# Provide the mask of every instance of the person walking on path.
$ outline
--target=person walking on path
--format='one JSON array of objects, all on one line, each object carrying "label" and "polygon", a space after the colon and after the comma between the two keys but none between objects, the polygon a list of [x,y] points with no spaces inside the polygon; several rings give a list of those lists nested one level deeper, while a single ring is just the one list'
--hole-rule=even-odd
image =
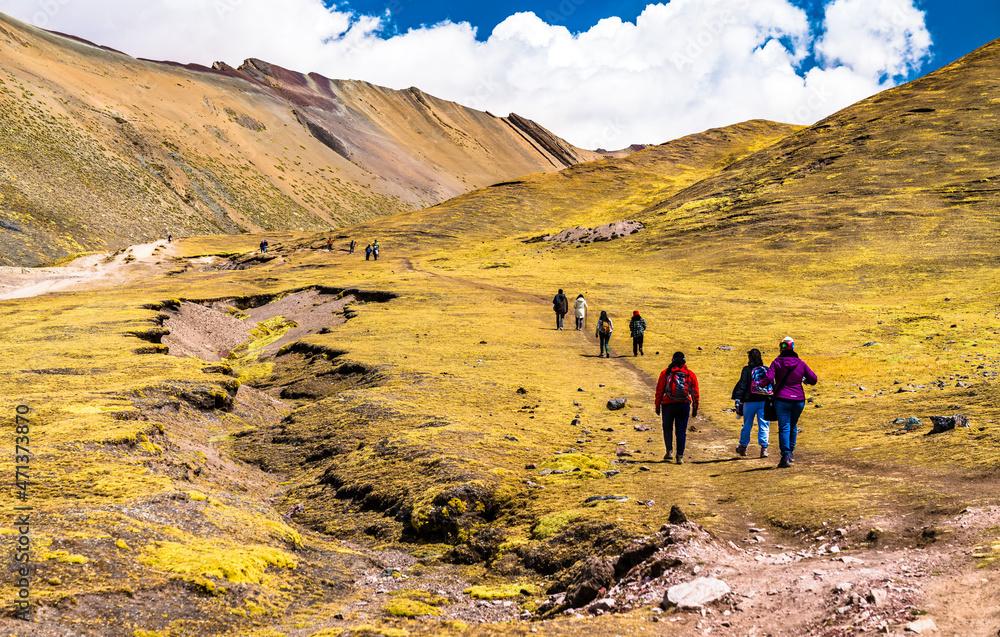
[{"label": "person walking on path", "polygon": [[373,252],[373,250],[371,244],[370,244],[366,246],[365,255],[366,253],[366,261],[370,259]]},{"label": "person walking on path", "polygon": [[172,234],[168,234],[168,244],[171,243],[172,243]]},{"label": "person walking on path", "polygon": [[633,356],[644,355],[643,348],[644,332],[646,328],[646,323],[637,310],[633,312],[630,324],[630,331],[633,341]]},{"label": "person walking on path", "polygon": [[563,330],[564,318],[567,313],[568,313],[569,305],[568,299],[561,288],[553,299],[553,309],[556,315],[556,330]]},{"label": "person walking on path", "polygon": [[688,423],[689,417],[697,417],[699,406],[699,390],[697,378],[693,372],[686,367],[685,355],[679,351],[673,354],[672,361],[666,369],[661,372],[656,388],[655,401],[655,413],[662,416],[663,437],[666,449],[664,460],[670,462],[674,450],[673,439],[676,438],[676,464],[683,464]]},{"label": "person walking on path", "polygon": [[377,261],[379,257],[380,245],[377,239],[372,243],[372,253],[375,261]]},{"label": "person walking on path", "polygon": [[332,252],[333,250],[333,242],[332,238],[328,238],[327,245],[327,247],[328,251]]},{"label": "person walking on path", "polygon": [[260,252],[264,253],[265,254],[267,253],[268,245],[268,241],[265,239],[261,241],[260,246]]},{"label": "person walking on path", "polygon": [[805,404],[805,395],[801,384],[815,385],[818,380],[817,376],[797,354],[794,349],[795,345],[792,337],[787,336],[779,344],[780,354],[770,365],[765,376],[765,382],[773,383],[775,412],[777,416],[781,457],[778,468],[787,468],[794,460],[793,453],[795,449],[798,429],[797,425]]},{"label": "person walking on path", "polygon": [[742,368],[740,379],[733,390],[732,396],[737,413],[743,417],[744,422],[736,452],[741,456],[746,456],[755,417],[757,422],[758,432],[758,443],[760,447],[760,458],[768,458],[769,434],[769,422],[763,418],[766,401],[773,395],[773,386],[764,381],[768,369],[763,365],[761,352],[755,348],[748,351],[748,364]]},{"label": "person walking on path", "polygon": [[583,330],[584,320],[586,316],[586,311],[589,306],[581,293],[576,299],[574,305],[576,324],[576,330],[581,331]]},{"label": "person walking on path", "polygon": [[610,350],[609,341],[613,331],[613,323],[607,314],[607,312],[602,310],[599,318],[597,322],[596,335],[599,340],[599,357],[605,356],[610,359]]},{"label": "person walking on path", "polygon": [[352,239],[349,245],[349,254],[354,254],[356,245],[356,241]]}]

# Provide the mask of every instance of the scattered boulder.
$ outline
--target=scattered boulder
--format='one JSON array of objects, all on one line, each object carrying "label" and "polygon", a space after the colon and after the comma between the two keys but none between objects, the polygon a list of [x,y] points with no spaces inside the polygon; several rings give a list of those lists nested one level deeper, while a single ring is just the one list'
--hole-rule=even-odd
[{"label": "scattered boulder", "polygon": [[615,608],[617,601],[613,598],[605,598],[596,601],[587,608],[588,612],[595,615],[603,614],[609,612]]},{"label": "scattered boulder", "polygon": [[672,504],[668,520],[670,524],[677,525],[686,523],[688,519],[679,506]]},{"label": "scattered boulder", "polygon": [[960,414],[950,417],[936,416],[931,416],[932,428],[930,434],[942,433],[959,427],[969,427],[967,416]]},{"label": "scattered boulder", "polygon": [[608,408],[612,411],[617,411],[625,408],[625,404],[629,400],[626,398],[613,398],[608,401]]},{"label": "scattered boulder", "polygon": [[730,593],[731,589],[726,583],[716,578],[702,577],[686,583],[673,586],[667,589],[663,602],[663,607],[668,609],[671,605],[681,609],[689,609],[698,610]]},{"label": "scattered boulder", "polygon": [[880,607],[885,605],[888,599],[888,592],[884,589],[872,589],[867,596],[867,601],[876,607]]},{"label": "scattered boulder", "polygon": [[871,341],[863,344],[862,347],[870,347],[874,346],[878,344],[876,341]]},{"label": "scattered boulder", "polygon": [[925,617],[909,623],[904,626],[904,632],[910,632],[918,634],[928,634],[939,631],[934,620],[929,617]]},{"label": "scattered boulder", "polygon": [[532,470],[537,468],[537,465],[534,463],[530,463],[526,465],[525,469]]},{"label": "scattered boulder", "polygon": [[524,395],[528,393],[526,389],[522,387],[519,387],[516,391],[517,394]]},{"label": "scattered boulder", "polygon": [[590,557],[579,562],[573,566],[568,574],[569,585],[566,590],[565,604],[572,608],[580,608],[595,600],[614,583],[614,567],[610,559],[595,557]]}]

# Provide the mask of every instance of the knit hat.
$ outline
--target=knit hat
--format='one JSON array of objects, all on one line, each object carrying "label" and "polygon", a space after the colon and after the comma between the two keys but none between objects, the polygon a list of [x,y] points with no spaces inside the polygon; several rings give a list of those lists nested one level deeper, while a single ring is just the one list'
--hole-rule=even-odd
[{"label": "knit hat", "polygon": [[636,309],[633,313],[634,316],[639,316],[639,313]]},{"label": "knit hat", "polygon": [[780,343],[779,347],[783,350],[790,350],[794,349],[794,341],[792,337],[786,336]]}]

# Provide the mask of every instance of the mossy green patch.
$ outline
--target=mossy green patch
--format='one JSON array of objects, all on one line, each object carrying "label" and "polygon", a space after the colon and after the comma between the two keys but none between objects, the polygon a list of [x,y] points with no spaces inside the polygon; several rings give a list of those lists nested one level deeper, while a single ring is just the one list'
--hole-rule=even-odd
[{"label": "mossy green patch", "polygon": [[398,598],[390,601],[386,604],[385,609],[388,614],[395,617],[408,617],[435,616],[439,615],[441,611],[433,606],[417,600],[406,598]]},{"label": "mossy green patch", "polygon": [[184,544],[177,542],[156,542],[145,547],[139,561],[143,564],[159,570],[189,576],[213,577],[227,580],[235,584],[262,584],[269,567],[292,569],[297,568],[297,561],[293,556],[282,550],[260,545],[246,547],[220,541],[195,540]]},{"label": "mossy green patch", "polygon": [[537,595],[540,592],[537,586],[529,584],[506,584],[494,586],[478,585],[467,588],[463,592],[474,599],[489,600],[507,599]]}]

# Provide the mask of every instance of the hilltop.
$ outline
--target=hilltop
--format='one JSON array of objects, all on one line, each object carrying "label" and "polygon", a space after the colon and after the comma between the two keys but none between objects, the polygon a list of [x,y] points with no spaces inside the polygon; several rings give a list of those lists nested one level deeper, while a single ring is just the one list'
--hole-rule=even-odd
[{"label": "hilltop", "polygon": [[334,228],[393,213],[426,207],[479,187],[534,172],[554,171],[601,155],[573,147],[534,122],[515,115],[502,118],[432,97],[415,88],[400,92],[357,81],[332,80],[317,74],[304,75],[252,58],[236,69],[218,61],[213,68],[140,60],[66,36],[45,32],[0,15],[0,114],[2,171],[0,175],[0,265],[36,265],[74,253],[118,248],[164,236]]},{"label": "hilltop", "polygon": [[[26,627],[5,616],[0,627],[30,635],[246,635],[304,637],[367,635],[801,635],[904,634],[905,628],[964,635],[996,635],[1000,434],[1000,289],[992,257],[996,138],[989,133],[1000,92],[996,42],[937,73],[855,105],[809,128],[757,121],[711,130],[633,153],[497,183],[423,210],[405,212],[339,229],[337,250],[326,251],[326,233],[272,232],[267,255],[254,250],[260,235],[191,237],[76,261],[67,271],[20,272],[8,296],[69,286],[64,292],[0,301],[1,393],[29,410],[35,571],[30,581],[37,622]],[[795,466],[779,471],[776,459],[739,458],[731,392],[751,346],[773,358],[778,340],[790,334],[821,382],[808,390]],[[701,384],[702,403],[683,466],[666,463],[652,400],[653,384],[674,350],[684,351]],[[615,319],[612,359],[598,359],[592,315],[584,332],[556,331],[549,302],[559,287]],[[732,590],[702,611],[660,606],[665,590],[700,577],[719,577]],[[566,231],[624,221],[642,224],[637,232],[576,243],[553,240]],[[647,319],[646,356],[631,357],[626,322],[635,309]],[[377,263],[341,249],[349,238],[383,243]],[[926,150],[957,149],[957,139],[973,149],[920,165]],[[0,594],[13,600],[18,588],[8,581]],[[0,469],[15,474],[10,455]]]}]

